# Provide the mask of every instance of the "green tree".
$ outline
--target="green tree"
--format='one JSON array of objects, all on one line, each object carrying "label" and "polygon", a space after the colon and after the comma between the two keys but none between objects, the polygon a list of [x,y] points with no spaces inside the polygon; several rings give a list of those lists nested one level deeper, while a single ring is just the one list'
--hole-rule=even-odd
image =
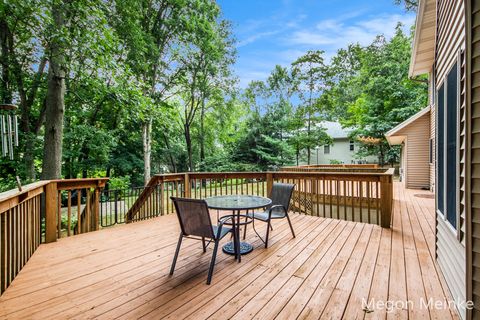
[{"label": "green tree", "polygon": [[[343,124],[353,129],[352,137],[366,137],[378,139],[379,143],[371,145],[363,145],[361,151],[366,155],[378,155],[380,165],[384,164],[390,148],[384,136],[386,132],[427,105],[427,83],[409,80],[408,73],[411,38],[405,35],[399,25],[393,38],[388,41],[382,36],[378,36],[372,44],[360,50],[357,46],[354,50],[354,59],[356,68],[350,72],[344,73],[341,78],[333,82],[332,87],[328,89],[328,99],[334,111]],[[336,113],[342,108],[346,108],[346,113]],[[341,52],[342,56],[348,52]]]},{"label": "green tree", "polygon": [[301,103],[297,108],[296,114],[303,120],[302,126],[306,129],[299,132],[300,136],[296,139],[297,153],[297,164],[298,162],[299,146],[307,150],[307,164],[310,164],[311,158],[311,149],[320,144],[319,137],[323,136],[321,128],[317,126],[323,117],[319,103],[319,99],[325,87],[326,68],[323,57],[324,52],[319,50],[314,51],[309,51],[292,63],[292,74]]}]

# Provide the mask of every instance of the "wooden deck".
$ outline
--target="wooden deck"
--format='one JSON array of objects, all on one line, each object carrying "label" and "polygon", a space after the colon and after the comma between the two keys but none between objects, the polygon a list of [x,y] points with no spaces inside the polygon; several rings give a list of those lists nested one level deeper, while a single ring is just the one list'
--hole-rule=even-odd
[{"label": "wooden deck", "polygon": [[[292,238],[285,221],[276,221],[269,248],[265,249],[251,231],[246,237],[257,246],[253,252],[242,257],[242,262],[237,264],[231,256],[219,253],[212,284],[206,285],[206,273],[212,249],[203,255],[200,242],[191,240],[184,241],[174,277],[169,277],[168,273],[179,231],[177,219],[172,215],[63,239],[40,247],[0,299],[0,319],[88,319],[133,319],[137,318],[156,319],[231,319],[295,319],[310,319],[407,318],[414,319],[431,318],[442,319],[457,318],[455,310],[428,308],[429,299],[444,302],[448,294],[434,257],[434,199],[419,198],[415,194],[431,194],[425,191],[406,190],[395,184],[395,207],[392,230],[373,225],[293,214],[293,223],[298,237]],[[373,308],[372,304],[365,308],[363,300],[378,303],[389,301],[394,302],[393,308]]]}]

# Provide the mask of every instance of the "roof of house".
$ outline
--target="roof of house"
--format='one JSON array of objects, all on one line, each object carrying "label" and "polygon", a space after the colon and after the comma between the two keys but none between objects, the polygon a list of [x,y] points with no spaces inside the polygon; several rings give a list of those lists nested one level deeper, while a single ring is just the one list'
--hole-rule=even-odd
[{"label": "roof of house", "polygon": [[389,144],[394,145],[400,144],[404,141],[405,137],[405,135],[400,134],[400,131],[404,129],[414,122],[418,119],[427,114],[430,112],[430,106],[428,106],[415,114],[392,129],[388,131],[385,135],[386,138],[389,143]]},{"label": "roof of house", "polygon": [[323,121],[317,124],[317,126],[318,126],[326,129],[326,133],[333,139],[335,139],[348,138],[351,131],[352,130],[346,129],[344,129],[341,124],[337,122],[327,121]]},{"label": "roof of house", "polygon": [[436,0],[420,0],[418,4],[415,27],[415,34],[412,49],[409,71],[409,76],[412,77],[430,72],[432,66],[434,62],[436,19]]}]

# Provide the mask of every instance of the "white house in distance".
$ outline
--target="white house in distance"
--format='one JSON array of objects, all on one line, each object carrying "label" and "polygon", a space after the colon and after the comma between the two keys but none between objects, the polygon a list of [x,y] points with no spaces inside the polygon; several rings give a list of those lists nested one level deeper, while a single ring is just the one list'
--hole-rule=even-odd
[{"label": "white house in distance", "polygon": [[[326,133],[331,137],[333,141],[331,145],[319,146],[311,151],[311,158],[310,164],[326,164],[337,163],[348,164],[371,163],[377,163],[378,161],[377,157],[373,156],[369,156],[361,159],[355,157],[356,152],[359,150],[360,143],[349,138],[350,130],[342,128],[341,124],[337,122],[323,121],[317,125],[326,129]],[[306,164],[306,159],[302,159],[302,164]]]}]

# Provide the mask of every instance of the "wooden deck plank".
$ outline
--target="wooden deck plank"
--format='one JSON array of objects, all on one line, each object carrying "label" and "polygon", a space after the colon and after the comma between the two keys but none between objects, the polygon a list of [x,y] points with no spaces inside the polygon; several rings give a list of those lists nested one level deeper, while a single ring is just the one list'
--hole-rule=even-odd
[{"label": "wooden deck plank", "polygon": [[[395,188],[394,210],[392,228],[392,244],[390,261],[390,269],[388,302],[389,301],[402,303],[407,301],[406,275],[405,266],[405,256],[403,238],[401,203],[404,201],[399,201],[399,188]],[[387,314],[387,319],[408,319],[408,312],[406,308],[394,306]]]},{"label": "wooden deck plank", "polygon": [[[192,300],[196,302],[200,306],[207,302],[215,297],[218,291],[217,287],[226,288],[235,283],[235,287],[239,279],[245,275],[248,275],[251,271],[251,267],[262,266],[262,279],[268,278],[268,274],[276,275],[288,265],[300,259],[306,253],[308,244],[313,241],[318,237],[320,237],[323,230],[324,223],[328,223],[328,221],[323,221],[320,225],[312,223],[313,228],[306,233],[303,238],[290,240],[297,243],[290,246],[281,247],[276,254],[270,254],[266,260],[254,262],[250,264],[245,264],[241,267],[233,272],[229,272],[228,276],[223,279],[222,283],[218,282],[213,286],[208,287],[201,295],[198,295],[198,290],[191,290],[180,298],[166,304],[153,310],[144,318],[151,319],[170,318],[168,319],[182,318],[190,315],[193,309],[190,304]],[[221,295],[220,299],[225,299]],[[129,314],[126,318],[130,318]],[[268,255],[263,255],[264,258]]]},{"label": "wooden deck plank", "polygon": [[[409,302],[406,306],[408,310],[409,318],[414,319],[430,319],[430,314],[428,308],[425,308],[423,304],[427,299],[426,299],[424,286],[418,258],[418,254],[414,238],[419,236],[413,234],[406,201],[402,201],[400,205],[402,222],[402,230],[404,242],[405,266],[407,285],[407,301]],[[401,193],[398,198],[403,198],[405,195],[403,189],[398,188],[396,192]]]},{"label": "wooden deck plank", "polygon": [[[455,310],[422,309],[416,304],[403,310],[369,309],[363,302],[380,301],[407,301],[430,298],[443,301],[448,298],[448,291],[435,259],[435,223],[434,200],[417,196],[431,193],[427,191],[401,189],[401,184],[395,183],[393,229],[384,229],[374,225],[293,214],[292,219],[298,237],[292,238],[286,221],[276,221],[269,248],[265,250],[257,236],[249,229],[247,239],[257,247],[252,253],[243,257],[240,264],[231,257],[219,252],[213,282],[209,287],[205,283],[211,249],[203,255],[199,241],[185,240],[174,276],[167,276],[179,232],[178,222],[175,216],[171,215],[62,239],[56,243],[41,245],[11,285],[0,298],[0,319],[129,319],[133,318],[222,319],[229,318],[246,319],[337,318],[360,319],[410,318],[459,319]],[[259,225],[261,232],[265,232],[265,225]]]}]

